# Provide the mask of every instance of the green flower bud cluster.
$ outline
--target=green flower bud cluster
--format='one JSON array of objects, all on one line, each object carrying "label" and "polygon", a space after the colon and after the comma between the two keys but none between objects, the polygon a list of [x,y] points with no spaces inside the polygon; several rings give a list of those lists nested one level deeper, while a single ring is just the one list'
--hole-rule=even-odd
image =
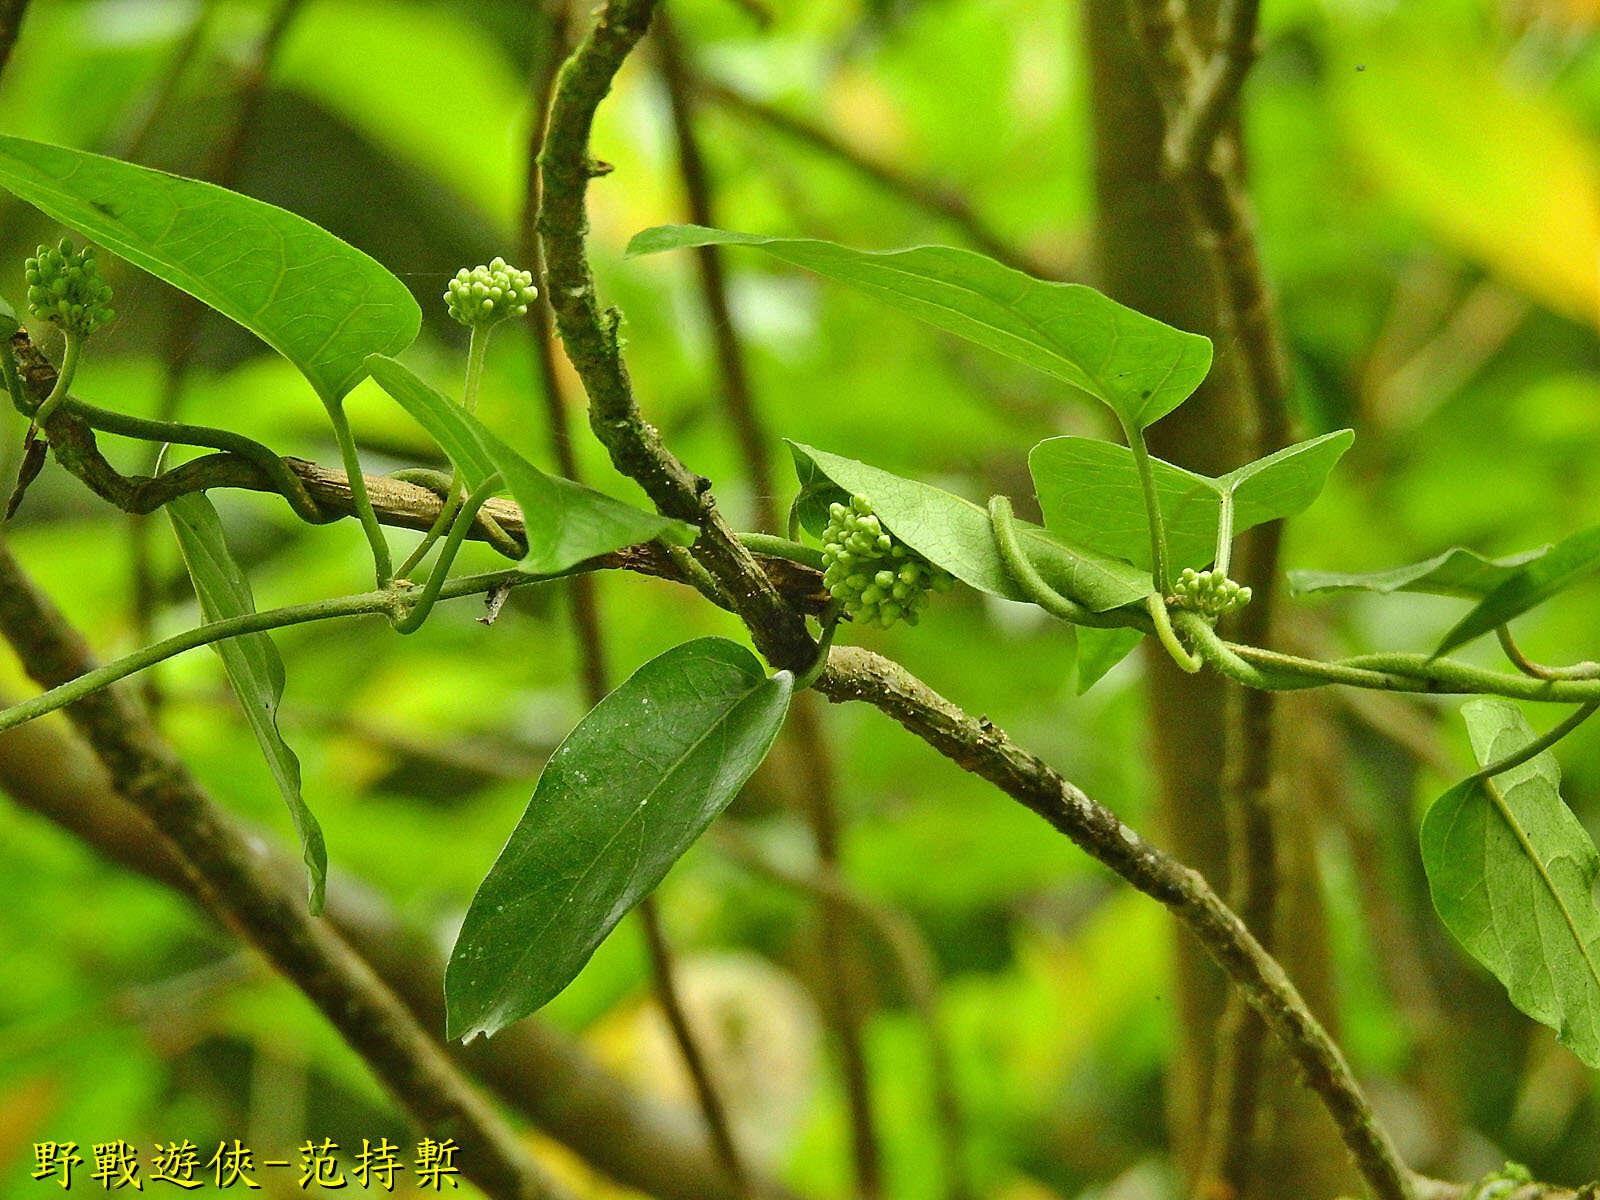
[{"label": "green flower bud cluster", "polygon": [[52,322],[67,332],[86,336],[115,316],[109,305],[113,291],[100,274],[93,248],[74,251],[70,239],[63,238],[57,247],[39,245],[36,256],[26,259],[25,272],[29,308],[35,317]]},{"label": "green flower bud cluster", "polygon": [[824,580],[829,592],[854,620],[887,628],[902,618],[914,626],[930,599],[931,592],[949,590],[954,580],[948,573],[926,561],[887,531],[864,497],[853,496],[848,504],[832,503],[823,539]]},{"label": "green flower bud cluster", "polygon": [[525,316],[538,294],[531,272],[513,267],[497,256],[491,263],[470,269],[462,268],[450,282],[444,295],[450,316],[459,323],[472,327],[488,327],[508,318]]},{"label": "green flower bud cluster", "polygon": [[1212,570],[1198,571],[1186,567],[1172,586],[1177,606],[1197,611],[1208,617],[1219,617],[1247,605],[1252,597],[1252,588],[1235,583],[1222,572]]}]

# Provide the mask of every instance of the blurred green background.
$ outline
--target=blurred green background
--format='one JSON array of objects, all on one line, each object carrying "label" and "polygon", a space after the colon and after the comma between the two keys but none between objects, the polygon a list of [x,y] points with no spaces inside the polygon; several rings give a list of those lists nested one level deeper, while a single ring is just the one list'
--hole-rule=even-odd
[{"label": "blurred green background", "polygon": [[[1319,503],[1288,530],[1288,566],[1361,569],[1398,565],[1458,544],[1501,554],[1551,541],[1593,521],[1600,497],[1600,8],[1591,0],[1268,0],[1263,55],[1246,88],[1246,139],[1265,255],[1290,346],[1300,434],[1354,426],[1358,442]],[[36,0],[0,89],[0,129],[205,176],[225,163],[234,188],[301,212],[372,254],[413,286],[428,316],[411,362],[454,391],[465,345],[437,298],[450,274],[520,246],[533,78],[550,50],[534,4],[316,0],[295,5],[269,62],[259,50],[277,6],[168,0]],[[1173,1194],[1162,1093],[1173,1040],[1170,923],[1027,813],[862,707],[827,710],[851,887],[910,918],[934,957],[977,1191],[996,1200],[1156,1200]],[[0,803],[0,1197],[46,1194],[29,1177],[35,1140],[244,1140],[281,1157],[307,1137],[415,1139],[363,1068],[299,995],[172,893],[114,866],[20,806]],[[1341,1039],[1412,1158],[1464,1177],[1511,1157],[1570,1182],[1600,1174],[1596,1081],[1456,949],[1431,914],[1414,847],[1420,809],[1471,761],[1448,704],[1377,710],[1328,698],[1314,850],[1329,913]],[[360,877],[442,946],[527,800],[542,759],[583,712],[563,590],[523,588],[491,629],[456,602],[405,641],[375,621],[276,634],[290,673],[283,720],[337,872]],[[679,34],[699,73],[819,126],[864,155],[964,194],[998,238],[1061,278],[1088,278],[1092,201],[1080,4],[1111,0],[773,0],[769,27],[731,0],[671,0]],[[789,483],[783,435],[980,497],[1003,490],[1031,506],[1025,452],[1042,436],[1111,433],[1099,410],[1065,387],[755,255],[724,259],[777,479]],[[849,1194],[848,1134],[839,1076],[820,1011],[816,909],[806,896],[750,873],[710,839],[673,870],[660,895],[696,1010],[715,1018],[717,1058],[751,1155],[811,1197]],[[757,507],[716,387],[710,336],[687,255],[622,261],[631,233],[686,217],[665,97],[652,53],[642,51],[601,113],[595,152],[617,168],[592,187],[592,255],[604,297],[620,305],[639,400],[682,459],[715,481],[724,512],[747,527]],[[917,629],[848,632],[1001,726],[1157,841],[1139,659],[1075,698],[1070,644],[1034,611],[955,592]],[[189,319],[166,287],[111,259],[119,319],[94,341],[74,390],[87,401],[145,415],[162,411],[172,355],[192,355],[175,410],[324,464],[338,461],[320,406],[293,369],[220,317]],[[196,622],[196,607],[163,521],[136,538],[128,520],[49,465],[5,538],[107,657]],[[967,237],[899,192],[725,104],[704,103],[698,118],[723,225],[883,248]],[[913,1200],[941,1194],[923,1024],[883,953],[864,941],[859,980],[891,1196]],[[156,671],[162,725],[216,799],[286,847],[293,833],[213,655],[196,652]],[[639,930],[627,921],[544,1015],[645,1091],[687,1096],[654,1008]],[[361,589],[369,567],[357,525],[299,526],[271,496],[214,495],[262,608]],[[688,636],[741,631],[688,590],[635,576],[598,581],[612,670],[619,675]],[[1460,615],[1452,602],[1396,597],[1294,604],[1295,636],[1328,648],[1420,648]],[[480,413],[536,462],[553,465],[531,341],[503,331],[492,347]],[[729,815],[775,861],[810,861],[792,748],[782,745]],[[368,383],[348,403],[372,472],[441,461],[400,409]],[[1555,662],[1600,656],[1595,588],[1577,587],[1519,630],[1530,656]],[[19,297],[23,257],[61,232],[15,200],[0,198],[0,292]],[[1588,730],[1563,746],[1568,798],[1586,821],[1600,820],[1600,748]],[[588,483],[637,499],[586,435],[577,448]],[[541,1140],[539,1151],[587,1196],[622,1194]],[[14,475],[23,422],[13,413],[0,440],[0,477]],[[149,448],[102,439],[119,468],[147,472]],[[10,654],[0,656],[0,690],[28,688]],[[152,598],[134,602],[140,554]]]}]

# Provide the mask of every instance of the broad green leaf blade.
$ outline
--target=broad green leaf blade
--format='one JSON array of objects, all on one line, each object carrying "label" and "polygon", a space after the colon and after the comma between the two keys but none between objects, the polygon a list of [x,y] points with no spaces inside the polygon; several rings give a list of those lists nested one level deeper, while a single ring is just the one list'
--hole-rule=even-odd
[{"label": "broad green leaf blade", "polygon": [[1120,304],[1084,285],[1041,281],[972,251],[940,246],[925,246],[893,251],[863,252],[826,241],[775,238],[688,225],[655,227],[637,234],[626,249],[629,256],[718,243],[758,247],[775,257],[874,296],[934,326],[1022,362],[1073,385],[1108,404],[1126,424],[1143,429],[1178,406],[1194,392],[1209,371],[1213,351],[1209,339],[1174,328]]},{"label": "broad green leaf blade", "polygon": [[1547,554],[1552,547],[1547,545],[1520,554],[1498,559],[1489,558],[1469,549],[1456,547],[1424,561],[1378,572],[1336,572],[1300,570],[1288,572],[1291,590],[1295,595],[1340,591],[1365,591],[1384,594],[1411,592],[1465,597],[1481,599],[1524,567]]},{"label": "broad green leaf blade", "polygon": [[1488,593],[1444,638],[1435,653],[1443,654],[1535,608],[1568,586],[1600,567],[1600,526],[1595,526],[1567,537],[1547,553],[1518,570]]},{"label": "broad green leaf blade", "polygon": [[[1152,458],[1173,566],[1202,568],[1214,559],[1222,493],[1234,492],[1234,533],[1304,511],[1319,495],[1330,472],[1354,440],[1353,431],[1342,430],[1295,444],[1215,479]],[[1149,539],[1142,488],[1130,449],[1122,445],[1094,439],[1059,437],[1039,442],[1030,453],[1029,464],[1047,527],[1072,542],[1149,567]]]},{"label": "broad green leaf blade", "polygon": [[81,151],[0,135],[0,186],[57,220],[241,324],[298,366],[326,404],[338,402],[365,375],[364,359],[373,352],[395,353],[413,342],[420,327],[421,312],[406,286],[371,257],[293,213],[220,187]]},{"label": "broad green leaf blade", "polygon": [[1078,640],[1076,694],[1083,695],[1138,646],[1145,635],[1134,629],[1117,627],[1105,628],[1078,626],[1076,630]]},{"label": "broad green leaf blade", "polygon": [[[949,492],[795,442],[789,443],[802,480],[820,473],[846,492],[865,496],[887,528],[918,553],[973,588],[1008,599],[1027,601],[1027,595],[1009,576],[996,548],[987,510]],[[1018,521],[1018,531],[1029,557],[1044,578],[1059,592],[1093,610],[1104,611],[1140,601],[1154,590],[1149,573],[1121,560],[1072,546],[1043,528]]]},{"label": "broad green leaf blade", "polygon": [[[326,851],[320,824],[303,799],[300,763],[283,738],[278,726],[278,710],[285,683],[285,669],[274,644],[266,632],[257,632],[214,643],[227,676],[291,816],[309,874],[309,907],[314,916],[323,910],[326,873]],[[217,513],[203,491],[179,496],[165,506],[196,592],[203,617],[207,623],[256,611],[248,579],[231,555]]]},{"label": "broad green leaf blade", "polygon": [[367,368],[377,382],[435,439],[460,470],[470,489],[498,474],[523,511],[528,548],[519,566],[531,574],[553,574],[620,547],[662,539],[687,547],[700,532],[693,525],[651,513],[565,479],[539,470],[506,444],[469,413],[392,358],[376,354],[367,360]]},{"label": "broad green leaf blade", "polygon": [[[1437,912],[1464,947],[1502,982],[1516,1007],[1557,1031],[1560,1041],[1592,1067],[1600,1068],[1600,917],[1591,891],[1600,873],[1600,858],[1589,835],[1559,795],[1559,769],[1549,751],[1491,780],[1468,780],[1442,795],[1428,810],[1421,832],[1422,856]],[[1462,707],[1479,764],[1493,762],[1528,745],[1536,737],[1518,709],[1504,700],[1479,698]]]},{"label": "broad green leaf blade", "polygon": [[673,648],[642,667],[589,713],[549,759],[526,812],[472,901],[446,971],[447,1035],[452,1038],[494,1033],[542,1006],[570,983],[617,922],[652,889],[734,796],[766,755],[786,715],[793,682],[787,671],[768,677],[752,653],[724,638],[702,638]]}]

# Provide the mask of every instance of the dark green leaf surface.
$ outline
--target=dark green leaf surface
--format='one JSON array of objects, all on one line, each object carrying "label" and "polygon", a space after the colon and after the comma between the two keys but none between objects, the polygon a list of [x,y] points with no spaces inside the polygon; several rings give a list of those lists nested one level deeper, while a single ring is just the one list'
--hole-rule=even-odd
[{"label": "dark green leaf surface", "polygon": [[[285,669],[274,644],[266,632],[258,632],[214,643],[223,663],[225,672],[293,820],[309,875],[309,908],[314,914],[322,911],[326,876],[326,853],[321,827],[303,799],[300,762],[281,735],[278,725],[278,710],[285,684]],[[229,551],[218,515],[203,491],[179,496],[165,506],[196,592],[203,617],[208,622],[256,611],[249,582]]]},{"label": "dark green leaf surface", "polygon": [[[1231,491],[1234,496],[1234,533],[1304,511],[1320,493],[1330,472],[1354,440],[1353,431],[1342,430],[1290,446],[1218,478],[1207,477],[1152,458],[1172,562],[1175,567],[1203,567],[1214,559],[1222,494]],[[1075,437],[1058,437],[1039,442],[1030,453],[1029,463],[1046,526],[1069,541],[1150,567],[1150,549],[1143,493],[1131,451],[1121,444]]]},{"label": "dark green leaf surface", "polygon": [[373,377],[439,444],[460,470],[469,488],[475,488],[497,472],[523,512],[529,549],[518,565],[534,575],[561,572],[587,559],[627,546],[662,539],[687,547],[700,532],[694,526],[640,509],[561,477],[549,475],[526,461],[469,413],[392,358],[374,354],[366,364]]},{"label": "dark green leaf surface", "polygon": [[21,327],[15,311],[8,301],[0,296],[0,337],[8,338]]},{"label": "dark green leaf surface", "polygon": [[1124,422],[1141,429],[1175,408],[1192,394],[1209,371],[1213,351],[1208,338],[1183,332],[1118,303],[1085,285],[1044,282],[971,251],[931,245],[885,252],[863,252],[826,241],[776,238],[685,225],[655,227],[635,235],[626,252],[630,256],[711,244],[746,245],[869,294],[932,325],[1031,366],[1079,388],[1109,405]]},{"label": "dark green leaf surface", "polygon": [[1444,637],[1435,654],[1443,654],[1480,636],[1535,608],[1562,590],[1600,567],[1600,525],[1570,536],[1501,582]]},{"label": "dark green leaf surface", "polygon": [[[887,528],[918,553],[977,590],[1024,602],[1028,595],[1008,576],[996,546],[987,510],[956,495],[917,481],[909,480],[847,458],[789,442],[802,479],[817,470],[847,492],[865,496]],[[1018,521],[1018,532],[1028,556],[1043,577],[1059,592],[1097,612],[1139,602],[1154,590],[1149,573],[1116,558],[1072,546],[1043,528]]]},{"label": "dark green leaf surface", "polygon": [[[1559,768],[1549,751],[1490,780],[1470,779],[1441,796],[1428,810],[1421,832],[1422,856],[1437,912],[1465,948],[1501,981],[1516,1007],[1557,1031],[1560,1041],[1592,1067],[1600,1068],[1600,921],[1592,891],[1600,871],[1600,858],[1589,835],[1559,795]],[[1517,707],[1501,699],[1479,698],[1462,707],[1479,764],[1494,762],[1528,745],[1536,737]]]},{"label": "dark green leaf surface", "polygon": [[1520,554],[1493,560],[1466,548],[1456,547],[1424,561],[1383,571],[1359,573],[1300,570],[1288,572],[1293,594],[1341,591],[1366,591],[1384,594],[1410,592],[1482,598],[1527,565],[1547,554],[1552,547],[1548,545]]},{"label": "dark green leaf surface", "polygon": [[328,404],[338,401],[365,375],[364,358],[373,352],[394,353],[412,343],[420,327],[421,312],[408,289],[378,262],[316,225],[292,213],[214,185],[67,148],[0,135],[0,186],[67,226],[194,297],[253,332],[296,365]]},{"label": "dark green leaf surface", "polygon": [[596,706],[550,757],[525,814],[472,901],[446,973],[447,1023],[450,1038],[494,1033],[549,1001],[573,979],[617,922],[657,885],[674,863],[734,797],[769,750],[787,711],[793,681],[786,671],[769,678],[751,652],[723,638],[704,638],[675,647],[648,663]]}]

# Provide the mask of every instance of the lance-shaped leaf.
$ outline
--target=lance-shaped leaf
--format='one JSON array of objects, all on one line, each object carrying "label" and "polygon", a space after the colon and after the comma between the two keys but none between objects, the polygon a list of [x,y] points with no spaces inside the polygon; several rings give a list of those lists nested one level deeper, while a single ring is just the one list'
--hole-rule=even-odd
[{"label": "lance-shaped leaf", "polygon": [[[283,738],[278,726],[278,710],[285,684],[285,667],[271,638],[263,631],[215,642],[227,676],[291,816],[309,874],[309,908],[314,915],[322,912],[326,873],[326,853],[321,827],[303,799],[300,763]],[[207,623],[256,611],[248,579],[230,553],[217,512],[202,491],[181,495],[165,505],[204,617]]]},{"label": "lance-shaped leaf", "polygon": [[490,1035],[547,1003],[573,979],[617,922],[652,889],[735,795],[766,755],[785,717],[793,683],[787,671],[769,677],[749,650],[722,638],[704,638],[675,647],[645,665],[591,711],[550,757],[524,815],[472,901],[446,971],[447,1036]]},{"label": "lance-shaped leaf", "polygon": [[[1447,792],[1430,806],[1421,831],[1421,853],[1437,912],[1463,946],[1501,981],[1516,1007],[1557,1031],[1560,1041],[1592,1067],[1600,1068],[1600,922],[1592,892],[1600,870],[1600,857],[1589,835],[1559,795],[1559,771],[1553,755],[1548,750],[1492,779],[1471,778]],[[1462,709],[1477,759],[1482,765],[1505,758],[1536,739],[1517,707],[1496,698],[1470,700]]]},{"label": "lance-shaped leaf", "polygon": [[1423,561],[1378,572],[1337,572],[1298,570],[1289,572],[1291,591],[1295,594],[1342,591],[1363,591],[1385,594],[1407,592],[1455,596],[1480,599],[1527,565],[1547,554],[1552,546],[1546,545],[1523,553],[1498,559],[1489,558],[1469,549],[1456,547]]},{"label": "lance-shaped leaf", "polygon": [[[1319,495],[1331,470],[1355,439],[1352,430],[1341,430],[1290,446],[1219,477],[1208,477],[1153,458],[1152,462],[1173,566],[1199,568],[1211,562],[1215,553],[1222,495],[1232,492],[1234,503],[1233,529],[1236,534],[1260,524],[1303,512]],[[1149,567],[1150,545],[1143,491],[1131,451],[1121,444],[1075,437],[1056,437],[1038,443],[1030,453],[1029,464],[1047,528],[1072,542]]]},{"label": "lance-shaped leaf", "polygon": [[[884,525],[911,548],[968,585],[986,593],[1024,602],[1029,596],[1010,577],[999,554],[987,510],[953,493],[804,445],[789,442],[801,479],[816,487],[819,474],[846,493],[865,496]],[[1154,590],[1150,574],[1127,562],[1072,545],[1039,526],[1018,521],[1018,534],[1028,557],[1048,583],[1060,593],[1097,612],[1139,602]]]},{"label": "lance-shaped leaf", "polygon": [[1484,634],[1535,608],[1571,584],[1588,575],[1600,566],[1600,525],[1570,536],[1499,583],[1454,627],[1447,633],[1435,653],[1443,654]]},{"label": "lance-shaped leaf", "polygon": [[407,288],[378,262],[316,225],[288,211],[213,185],[86,152],[0,135],[0,186],[72,229],[194,297],[251,331],[299,367],[326,404],[336,403],[365,375],[364,358],[373,352],[394,353],[412,343],[420,326],[421,312]]},{"label": "lance-shaped leaf", "polygon": [[477,487],[497,472],[523,512],[528,548],[519,566],[532,574],[554,574],[588,559],[622,547],[661,539],[687,547],[699,534],[695,526],[640,509],[574,482],[539,470],[506,444],[473,416],[392,358],[376,354],[367,361],[367,368],[377,382],[435,439],[461,471],[469,489]]},{"label": "lance-shaped leaf", "polygon": [[1190,397],[1209,371],[1213,351],[1209,339],[1174,328],[1123,305],[1084,285],[1041,281],[975,252],[938,245],[883,252],[863,252],[823,240],[775,238],[686,225],[654,227],[637,234],[627,247],[628,256],[713,244],[745,245],[864,292],[941,329],[1022,362],[1077,387],[1106,403],[1126,425],[1142,430]]}]

